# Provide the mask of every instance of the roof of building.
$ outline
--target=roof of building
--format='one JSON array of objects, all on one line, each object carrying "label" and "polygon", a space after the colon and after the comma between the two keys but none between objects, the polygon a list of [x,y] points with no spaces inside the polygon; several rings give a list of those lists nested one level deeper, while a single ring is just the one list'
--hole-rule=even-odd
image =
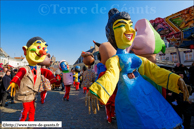
[{"label": "roof of building", "polygon": [[23,56],[19,57],[14,57],[14,59],[24,59],[26,57],[21,57]]},{"label": "roof of building", "polygon": [[1,47],[0,50],[0,56],[7,57],[9,56]]}]

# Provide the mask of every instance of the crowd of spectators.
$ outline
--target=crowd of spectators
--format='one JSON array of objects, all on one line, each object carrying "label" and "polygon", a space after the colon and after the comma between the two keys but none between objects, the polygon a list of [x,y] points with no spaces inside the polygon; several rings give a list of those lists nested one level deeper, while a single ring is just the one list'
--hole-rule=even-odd
[{"label": "crowd of spectators", "polygon": [[16,103],[14,102],[14,98],[12,96],[11,98],[10,91],[11,93],[10,89],[8,92],[7,89],[10,83],[12,78],[14,77],[17,72],[19,68],[14,68],[8,64],[5,64],[1,70],[0,73],[0,94],[1,92],[0,98],[1,106],[8,106],[9,101],[12,104]]},{"label": "crowd of spectators", "polygon": [[185,129],[190,129],[191,117],[194,116],[194,103],[193,99],[194,95],[194,61],[190,67],[183,66],[185,65],[178,63],[177,63],[173,70],[173,72],[179,75],[185,82],[187,86],[190,96],[191,99],[188,101],[183,101],[183,95],[182,93],[178,94],[175,93],[168,90],[167,89],[167,94],[166,98],[167,100],[172,106],[177,113],[183,120],[183,124]]}]

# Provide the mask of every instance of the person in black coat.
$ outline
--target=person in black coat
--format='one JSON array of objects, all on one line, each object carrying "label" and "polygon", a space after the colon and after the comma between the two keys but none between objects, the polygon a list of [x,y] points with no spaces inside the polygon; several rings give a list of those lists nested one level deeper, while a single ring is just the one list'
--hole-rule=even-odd
[{"label": "person in black coat", "polygon": [[[183,124],[185,129],[190,129],[191,120],[191,116],[194,115],[194,113],[193,109],[194,105],[193,103],[189,101],[190,102],[186,101],[183,101],[183,95],[182,93],[178,94],[175,93],[168,90],[167,89],[167,94],[166,98],[167,100],[171,105],[180,117],[182,118],[182,114],[184,118],[183,120]],[[188,79],[184,77],[184,73],[182,71],[179,71],[175,73],[178,74],[185,82],[187,85],[187,80],[185,79]],[[191,90],[188,85],[187,87],[189,92],[191,92]]]},{"label": "person in black coat", "polygon": [[[6,72],[8,69],[8,65],[4,65],[3,70],[4,71],[0,72],[0,88],[2,83],[2,78],[4,77]],[[2,96],[0,94],[0,103],[2,100]],[[1,91],[0,90],[0,92],[1,92]]]},{"label": "person in black coat", "polygon": [[12,67],[11,68],[11,78],[12,80],[15,75],[16,75]]},{"label": "person in black coat", "polygon": [[2,106],[8,106],[6,105],[5,104],[5,100],[6,102],[7,96],[8,96],[10,91],[7,91],[7,89],[10,84],[11,80],[11,75],[10,77],[11,71],[9,70],[7,70],[5,75],[2,80],[2,84],[1,85],[0,90],[2,97]]},{"label": "person in black coat", "polygon": [[173,70],[176,72],[174,73],[181,72],[184,76],[184,80],[188,81],[187,82],[188,85],[189,83],[189,81],[187,76],[186,73],[187,72],[189,71],[187,67],[182,64],[179,63],[178,62]]},{"label": "person in black coat", "polygon": [[180,72],[180,71],[184,73],[185,75],[185,71],[188,71],[188,68],[182,64],[179,63],[178,62],[174,68],[175,74],[176,72]]},{"label": "person in black coat", "polygon": [[189,68],[190,80],[191,85],[194,86],[194,62],[193,62],[191,67]]}]

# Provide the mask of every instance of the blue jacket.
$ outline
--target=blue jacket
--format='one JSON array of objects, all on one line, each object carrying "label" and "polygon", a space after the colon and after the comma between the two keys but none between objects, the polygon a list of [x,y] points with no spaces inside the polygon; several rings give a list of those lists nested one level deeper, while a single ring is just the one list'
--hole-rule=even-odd
[{"label": "blue jacket", "polygon": [[[7,75],[6,75],[2,78],[2,82],[0,87],[0,91],[1,93],[5,93],[7,89],[10,84],[11,80],[11,77]],[[11,90],[12,89],[9,89],[9,93]]]}]

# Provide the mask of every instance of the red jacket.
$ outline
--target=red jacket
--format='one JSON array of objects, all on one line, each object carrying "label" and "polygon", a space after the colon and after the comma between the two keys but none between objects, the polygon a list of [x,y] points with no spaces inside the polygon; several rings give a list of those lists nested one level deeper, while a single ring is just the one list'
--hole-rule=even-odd
[{"label": "red jacket", "polygon": [[[11,81],[10,83],[14,82],[15,83],[19,86],[20,86],[20,82],[23,77],[26,73],[26,69],[24,68],[20,68],[18,72]],[[41,72],[42,76],[43,74],[48,80],[49,78],[50,83],[52,84],[56,82],[56,80],[53,74],[50,70],[42,68],[40,68]],[[36,82],[36,76],[34,76],[34,82]]]},{"label": "red jacket", "polygon": [[54,84],[59,85],[61,84],[61,78],[59,74],[57,74],[56,77],[56,83]]}]

